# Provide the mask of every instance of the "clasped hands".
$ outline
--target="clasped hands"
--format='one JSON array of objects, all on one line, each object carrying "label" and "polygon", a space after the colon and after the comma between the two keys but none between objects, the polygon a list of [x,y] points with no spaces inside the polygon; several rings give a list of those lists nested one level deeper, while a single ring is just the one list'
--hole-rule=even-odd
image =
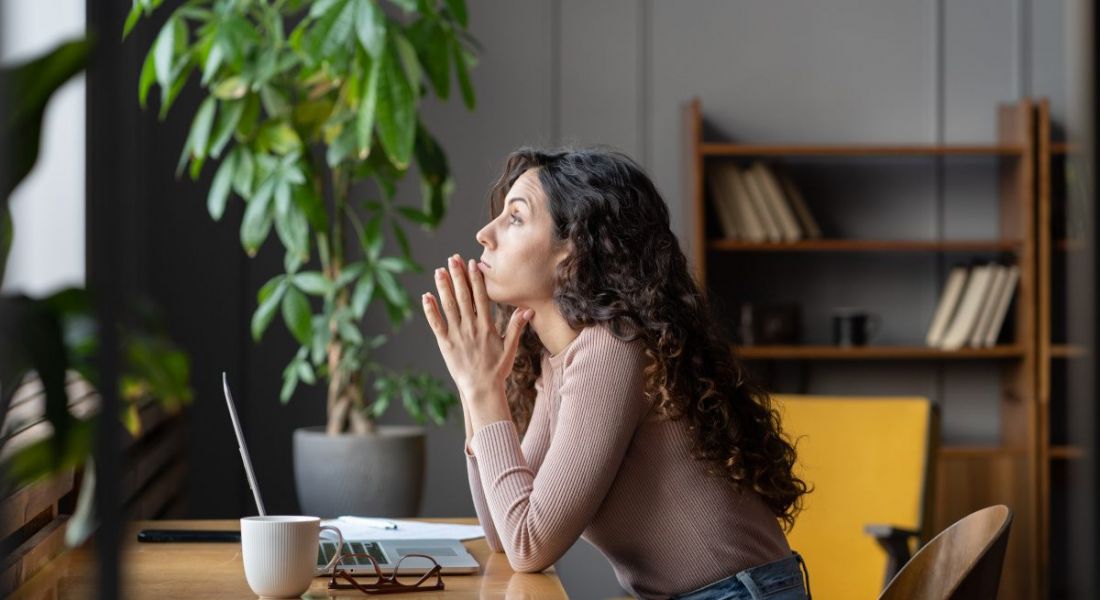
[{"label": "clasped hands", "polygon": [[448,258],[448,268],[437,268],[433,274],[439,297],[439,301],[429,292],[422,296],[424,314],[432,330],[451,376],[461,392],[466,410],[476,409],[485,403],[497,404],[503,401],[506,405],[487,407],[508,414],[506,403],[503,396],[504,384],[512,368],[521,333],[533,315],[533,309],[515,309],[502,338],[493,321],[490,301],[487,295],[483,274],[476,261],[471,259],[464,264],[460,256],[456,254]]}]

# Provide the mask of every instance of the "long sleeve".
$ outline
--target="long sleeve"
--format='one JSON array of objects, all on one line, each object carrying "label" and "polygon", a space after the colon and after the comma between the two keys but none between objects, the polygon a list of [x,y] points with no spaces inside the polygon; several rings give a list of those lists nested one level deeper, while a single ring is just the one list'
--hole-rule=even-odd
[{"label": "long sleeve", "polygon": [[[522,443],[523,454],[536,472],[549,446],[550,439],[549,430],[551,414],[550,398],[543,398],[541,393],[544,388],[544,379],[540,378],[535,387],[539,395],[525,436]],[[484,492],[476,457],[469,446],[464,443],[464,451],[471,494],[479,522],[485,532],[487,544],[492,552],[505,552],[497,532]]]},{"label": "long sleeve", "polygon": [[464,441],[468,479],[472,497],[479,522],[484,530],[487,543],[492,552],[503,552],[504,550],[494,525],[484,494],[476,459]]},{"label": "long sleeve", "polygon": [[475,432],[471,443],[490,514],[500,540],[514,570],[533,573],[551,566],[571,547],[592,520],[612,484],[639,423],[647,408],[643,394],[645,355],[638,341],[627,343],[607,334],[578,339],[562,375],[556,420],[549,429],[550,443],[539,468],[533,468],[522,450],[514,423],[510,419],[493,422]]}]

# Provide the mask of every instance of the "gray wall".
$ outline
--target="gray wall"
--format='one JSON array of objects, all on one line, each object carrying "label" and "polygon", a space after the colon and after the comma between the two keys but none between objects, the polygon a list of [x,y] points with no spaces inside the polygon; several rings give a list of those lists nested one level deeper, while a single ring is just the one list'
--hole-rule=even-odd
[{"label": "gray wall", "polygon": [[[457,102],[427,101],[425,119],[448,153],[457,186],[447,221],[438,233],[413,235],[416,257],[429,271],[454,251],[468,257],[481,253],[473,237],[488,217],[484,194],[507,152],[526,143],[600,142],[618,146],[647,167],[671,208],[674,232],[687,232],[681,188],[681,105],[699,95],[709,125],[730,139],[759,141],[920,143],[993,141],[996,103],[1028,95],[1050,95],[1056,122],[1064,115],[1063,0],[945,2],[901,0],[605,1],[470,0],[470,28],[486,49],[473,76],[479,101],[472,115]],[[799,181],[821,222],[831,233],[855,237],[915,238],[994,236],[996,229],[993,167],[953,158],[796,165]],[[320,389],[304,392],[287,406],[278,405],[279,374],[294,348],[282,327],[274,327],[259,347],[246,338],[256,288],[279,270],[280,253],[269,247],[255,259],[243,259],[234,238],[241,211],[234,209],[216,226],[198,224],[221,246],[229,268],[244,284],[221,309],[212,289],[202,293],[201,306],[223,314],[220,332],[205,322],[188,331],[192,350],[217,346],[222,361],[239,369],[241,405],[271,511],[295,511],[289,436],[294,427],[323,422]],[[919,256],[862,257],[857,261],[814,257],[812,270],[798,255],[737,264],[738,278],[713,281],[714,290],[736,297],[757,297],[752,281],[780,268],[790,282],[765,299],[803,302],[809,341],[827,340],[828,310],[857,303],[883,315],[882,343],[920,342],[951,257]],[[828,363],[809,365],[803,372],[778,373],[779,388],[824,392],[927,394],[943,402],[947,441],[993,442],[999,434],[995,365],[882,364],[872,367]],[[215,378],[201,375],[195,418],[207,428],[193,448],[193,516],[236,516],[250,510]],[[444,428],[431,428],[424,516],[473,516],[466,480],[461,414]],[[576,598],[597,598],[621,594],[606,560],[580,540],[557,565],[567,589]],[[385,347],[389,367],[413,366],[448,377],[429,329],[419,316]],[[173,267],[176,280],[158,279],[161,298],[194,286],[204,272],[178,253],[149,260]],[[429,276],[410,275],[403,279],[413,296],[433,288]],[[172,210],[206,220],[201,199]],[[382,332],[388,327],[380,312],[370,315],[368,329]],[[156,168],[170,170],[179,149],[177,143]],[[417,188],[410,184],[400,191],[406,202],[418,203]],[[382,422],[409,422],[397,409]],[[200,355],[196,368],[221,369]],[[236,490],[223,488],[217,482],[236,479]]]}]

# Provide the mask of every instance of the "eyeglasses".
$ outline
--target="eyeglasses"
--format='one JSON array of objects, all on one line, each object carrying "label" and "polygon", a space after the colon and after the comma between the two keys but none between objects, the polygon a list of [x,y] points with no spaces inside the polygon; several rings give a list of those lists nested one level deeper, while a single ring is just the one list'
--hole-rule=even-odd
[{"label": "eyeglasses", "polygon": [[[334,563],[328,587],[330,590],[337,589],[357,589],[367,594],[385,594],[437,590],[444,590],[444,585],[441,576],[441,565],[430,555],[412,553],[404,555],[399,559],[393,569],[393,575],[384,575],[375,558],[368,553],[346,553],[340,555],[339,559]],[[402,563],[405,559],[412,557],[424,558],[432,562],[433,566],[420,576],[416,583],[408,584],[398,581],[397,576]],[[345,559],[364,558],[369,560],[373,566],[377,580],[367,583],[357,581],[354,576],[339,566]],[[433,575],[436,579],[435,584],[425,584]],[[348,583],[337,582],[338,578]]]}]

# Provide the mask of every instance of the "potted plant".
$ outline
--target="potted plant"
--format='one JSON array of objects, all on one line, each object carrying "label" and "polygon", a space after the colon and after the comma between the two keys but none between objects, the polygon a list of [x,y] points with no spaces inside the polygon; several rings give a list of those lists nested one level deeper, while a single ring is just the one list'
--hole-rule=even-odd
[{"label": "potted plant", "polygon": [[[368,514],[411,516],[418,512],[423,475],[424,428],[376,425],[375,421],[397,398],[421,426],[428,417],[441,426],[458,399],[443,383],[423,373],[390,370],[377,362],[374,353],[387,339],[385,334],[365,336],[361,323],[373,300],[383,301],[392,327],[398,329],[412,317],[412,302],[396,275],[423,270],[413,259],[402,221],[433,231],[442,220],[453,186],[443,150],[418,117],[419,99],[431,90],[441,99],[449,98],[453,71],[465,106],[472,110],[476,102],[469,76],[478,44],[468,33],[465,0],[393,0],[385,7],[376,0],[188,0],[172,12],[149,48],[137,87],[142,108],[154,83],[160,88],[160,116],[162,120],[192,73],[196,73],[204,93],[178,161],[177,178],[186,166],[195,180],[208,160],[220,160],[206,199],[211,217],[220,220],[233,194],[246,202],[240,229],[242,248],[253,257],[273,229],[285,252],[284,269],[260,288],[250,330],[257,342],[278,312],[300,346],[284,371],[280,399],[287,403],[299,383],[327,385],[327,424],[322,428],[300,428],[294,434],[295,479],[302,511],[313,515]],[[394,201],[396,185],[416,161],[422,192],[422,206],[398,206]],[[125,38],[142,16],[150,16],[163,0],[135,0],[123,32]],[[380,193],[363,199],[351,193],[355,183],[373,179]],[[383,255],[383,230],[389,228],[401,249],[398,255]]]}]

